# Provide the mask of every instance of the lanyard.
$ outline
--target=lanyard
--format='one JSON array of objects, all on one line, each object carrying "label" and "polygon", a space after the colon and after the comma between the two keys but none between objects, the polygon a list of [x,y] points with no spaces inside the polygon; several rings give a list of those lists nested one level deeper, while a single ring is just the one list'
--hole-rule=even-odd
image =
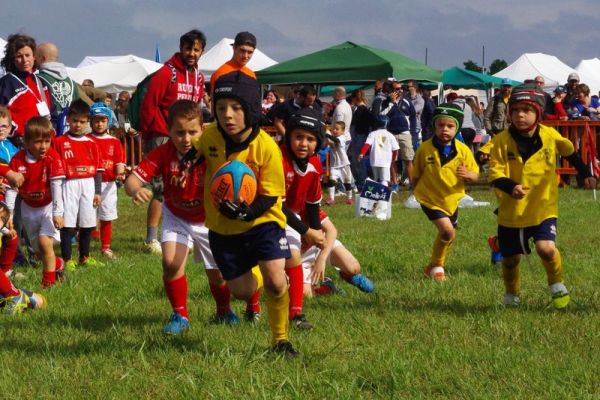
[{"label": "lanyard", "polygon": [[38,102],[38,103],[45,102],[45,98],[43,89],[42,89],[39,81],[36,76],[32,74],[33,78],[35,81],[37,86],[40,93],[41,98],[24,82],[21,79],[11,72],[10,75],[11,75],[22,85],[30,92],[32,93]]}]

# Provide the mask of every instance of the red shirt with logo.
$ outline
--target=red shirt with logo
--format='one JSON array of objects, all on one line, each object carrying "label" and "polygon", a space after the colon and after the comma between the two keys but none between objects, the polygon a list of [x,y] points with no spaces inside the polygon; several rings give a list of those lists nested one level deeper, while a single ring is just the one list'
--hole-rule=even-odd
[{"label": "red shirt with logo", "polygon": [[125,165],[125,160],[122,146],[120,141],[113,136],[107,133],[100,135],[93,133],[88,136],[96,143],[100,154],[100,158],[103,168],[104,168],[102,180],[104,182],[112,182],[116,180],[116,175],[115,168],[119,165]]},{"label": "red shirt with logo", "polygon": [[321,201],[322,195],[320,179],[322,171],[320,161],[318,156],[314,155],[310,157],[305,171],[301,171],[298,166],[294,161],[285,145],[282,145],[283,163],[286,189],[286,193],[284,198],[286,206],[296,213],[301,213],[305,207],[305,203],[317,204]]},{"label": "red shirt with logo", "polygon": [[63,163],[67,180],[88,178],[96,176],[98,171],[104,171],[100,158],[98,148],[93,140],[85,135],[82,136],[66,134],[55,139],[54,146]]}]

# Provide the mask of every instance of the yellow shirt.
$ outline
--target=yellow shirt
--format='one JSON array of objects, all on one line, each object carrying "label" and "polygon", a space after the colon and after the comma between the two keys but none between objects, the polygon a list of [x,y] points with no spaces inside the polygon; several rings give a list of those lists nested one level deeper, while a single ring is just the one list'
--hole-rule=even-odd
[{"label": "yellow shirt", "polygon": [[540,124],[540,135],[542,143],[542,148],[532,155],[527,161],[523,162],[516,143],[507,129],[495,136],[494,143],[490,156],[489,182],[502,178],[508,178],[529,189],[525,197],[519,200],[496,188],[496,194],[499,203],[498,214],[498,224],[509,227],[520,228],[538,225],[546,219],[558,216],[558,187],[556,179],[556,164],[558,155],[567,156],[573,154],[574,148],[571,142],[554,129]]},{"label": "yellow shirt", "polygon": [[432,140],[426,140],[418,149],[415,156],[412,177],[418,180],[414,193],[418,202],[428,208],[441,211],[450,216],[456,211],[459,201],[465,195],[464,180],[456,175],[457,168],[462,165],[466,166],[468,170],[478,172],[479,170],[471,151],[464,143],[454,140],[457,154],[453,159],[442,165],[438,149],[433,144]]},{"label": "yellow shirt", "polygon": [[211,230],[223,235],[239,234],[250,230],[255,226],[269,222],[276,222],[281,228],[285,230],[286,220],[282,210],[282,197],[285,193],[285,185],[281,152],[275,141],[265,132],[261,129],[256,137],[249,143],[248,147],[239,152],[230,154],[228,158],[225,158],[225,141],[218,129],[215,122],[206,128],[201,136],[193,141],[193,145],[206,160],[207,168],[205,179],[205,188],[209,188],[212,177],[218,168],[228,161],[236,159],[245,163],[253,170],[257,180],[257,195],[273,196],[278,198],[275,204],[258,218],[248,222],[230,219],[221,214],[212,204],[209,190],[204,190],[204,201],[206,210],[206,226]]}]

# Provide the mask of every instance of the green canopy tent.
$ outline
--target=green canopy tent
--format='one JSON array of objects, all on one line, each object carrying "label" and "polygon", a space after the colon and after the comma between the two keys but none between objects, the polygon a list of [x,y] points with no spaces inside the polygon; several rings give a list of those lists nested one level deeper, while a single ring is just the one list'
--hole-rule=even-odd
[{"label": "green canopy tent", "polygon": [[331,85],[349,83],[373,82],[377,79],[394,78],[398,80],[414,79],[421,81],[441,82],[441,72],[395,52],[370,47],[349,42],[344,43],[277,64],[257,72],[257,79],[262,84],[297,84],[308,83],[322,85]]},{"label": "green canopy tent", "polygon": [[[453,67],[445,70],[442,73],[442,82],[445,87],[475,89],[486,90],[495,87],[501,86],[502,78],[500,78],[457,67]],[[518,84],[518,81],[513,83]]]}]

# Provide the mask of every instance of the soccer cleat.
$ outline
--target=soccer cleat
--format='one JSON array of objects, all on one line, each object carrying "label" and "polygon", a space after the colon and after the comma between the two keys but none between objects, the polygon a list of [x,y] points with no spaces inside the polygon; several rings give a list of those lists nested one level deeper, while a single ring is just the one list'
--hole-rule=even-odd
[{"label": "soccer cleat", "polygon": [[288,358],[294,358],[298,357],[300,353],[293,347],[292,343],[287,340],[281,340],[276,344],[272,347],[272,351],[281,355]]},{"label": "soccer cleat", "polygon": [[101,252],[102,257],[110,260],[114,260],[117,258],[113,251],[109,248],[105,249],[104,248]]},{"label": "soccer cleat", "polygon": [[63,259],[59,257],[56,257],[56,265],[55,270],[56,280],[62,283],[65,281],[65,263]]},{"label": "soccer cleat", "polygon": [[90,267],[94,268],[99,267],[104,267],[106,264],[97,260],[92,257],[88,256],[86,256],[79,259],[79,266],[86,267]]},{"label": "soccer cleat", "polygon": [[374,285],[370,279],[365,276],[361,274],[356,274],[350,279],[349,283],[356,287],[360,290],[366,293],[372,293],[374,290]]},{"label": "soccer cleat", "polygon": [[217,314],[215,317],[215,322],[220,324],[231,325],[229,326],[237,325],[241,322],[239,318],[233,311],[229,310],[228,312],[221,314]]},{"label": "soccer cleat", "polygon": [[447,279],[445,275],[445,272],[443,267],[439,266],[433,267],[435,266],[427,266],[424,270],[424,275],[428,278],[430,278],[437,282],[445,282]]},{"label": "soccer cleat", "polygon": [[351,197],[347,197],[346,202],[347,205],[353,205],[353,201]]},{"label": "soccer cleat", "polygon": [[76,271],[77,267],[77,265],[74,260],[70,259],[68,260],[67,260],[64,267],[67,271],[72,272]]},{"label": "soccer cleat", "polygon": [[144,252],[150,254],[158,255],[162,255],[162,248],[160,243],[157,239],[153,239],[149,242],[144,242],[143,249]]},{"label": "soccer cleat", "polygon": [[312,330],[314,327],[306,318],[304,314],[296,314],[291,320],[292,323],[295,328],[301,330]]},{"label": "soccer cleat", "polygon": [[516,307],[520,305],[520,299],[517,295],[510,293],[505,293],[503,297],[502,304],[505,306],[512,307]]},{"label": "soccer cleat", "polygon": [[314,290],[315,295],[319,295],[340,294],[344,294],[344,293],[343,289],[338,288],[333,281],[329,278],[324,278],[324,279],[319,286],[315,287],[314,286],[313,292]]},{"label": "soccer cleat", "polygon": [[189,329],[189,320],[177,313],[172,313],[167,324],[163,328],[162,332],[167,335],[177,335],[182,333]]},{"label": "soccer cleat", "polygon": [[249,310],[246,310],[244,314],[244,319],[248,322],[255,324],[259,322],[260,320],[261,315],[260,312],[253,311]]},{"label": "soccer cleat", "polygon": [[489,246],[491,251],[491,264],[493,265],[497,264],[501,262],[503,258],[498,244],[498,240],[497,236],[491,236],[487,238],[488,246]]},{"label": "soccer cleat", "polygon": [[552,303],[555,309],[564,309],[569,304],[570,300],[570,296],[568,291],[566,287],[562,282],[558,282],[553,284],[549,286],[549,290],[551,294],[552,298]]},{"label": "soccer cleat", "polygon": [[40,294],[32,292],[27,290],[21,289],[18,295],[8,297],[4,299],[5,305],[7,306],[5,311],[10,315],[16,315],[20,314],[24,311],[30,309],[42,309],[46,307],[47,301],[45,297]]}]

